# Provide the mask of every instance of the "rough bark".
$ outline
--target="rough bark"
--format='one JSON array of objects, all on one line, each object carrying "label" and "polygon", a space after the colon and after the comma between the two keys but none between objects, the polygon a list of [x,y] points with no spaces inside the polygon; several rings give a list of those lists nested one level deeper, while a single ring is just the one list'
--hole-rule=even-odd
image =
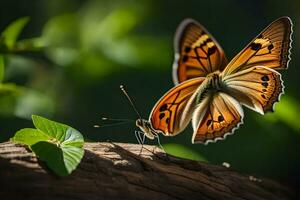
[{"label": "rough bark", "polygon": [[230,168],[168,156],[165,155],[160,149],[153,146],[145,146],[141,156],[138,155],[141,148],[141,145],[114,143],[86,143],[84,158],[76,170],[69,176],[64,178],[60,178],[48,171],[44,165],[37,160],[35,156],[22,145],[7,142],[0,144],[0,199],[37,199],[39,200],[54,199],[144,199],[239,199],[243,200],[248,199],[292,199],[296,198],[293,190],[277,182],[263,178],[256,179],[251,176],[238,173]]}]

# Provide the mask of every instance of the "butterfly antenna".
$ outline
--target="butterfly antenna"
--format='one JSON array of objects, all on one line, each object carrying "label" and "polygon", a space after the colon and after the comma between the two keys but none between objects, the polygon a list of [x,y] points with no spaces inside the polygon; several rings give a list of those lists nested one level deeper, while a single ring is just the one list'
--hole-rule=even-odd
[{"label": "butterfly antenna", "polygon": [[108,122],[107,124],[95,125],[94,124],[94,128],[100,128],[104,127],[113,126],[124,124],[133,122],[136,120],[129,119],[111,118],[103,117],[101,118],[103,122],[104,121]]},{"label": "butterfly antenna", "polygon": [[129,121],[122,121],[124,122],[119,122],[107,124],[97,125],[98,124],[94,125],[94,128],[98,128],[107,127],[120,125],[130,123]]},{"label": "butterfly antenna", "polygon": [[140,119],[142,119],[141,115],[140,114],[137,109],[132,100],[124,88],[123,84],[122,86],[121,84],[120,87],[121,90],[127,98],[129,102]]},{"label": "butterfly antenna", "polygon": [[133,122],[136,120],[130,119],[118,118],[114,118],[102,117],[101,119],[104,121],[121,122]]}]

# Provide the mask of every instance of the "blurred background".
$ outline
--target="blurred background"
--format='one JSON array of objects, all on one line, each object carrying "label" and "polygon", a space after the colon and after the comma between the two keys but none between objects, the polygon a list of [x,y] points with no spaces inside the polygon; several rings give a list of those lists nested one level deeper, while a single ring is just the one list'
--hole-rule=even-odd
[{"label": "blurred background", "polygon": [[[136,115],[119,88],[119,84],[124,84],[143,117],[147,119],[152,107],[163,94],[173,86],[171,74],[173,58],[173,36],[177,26],[184,18],[191,17],[203,24],[217,39],[230,59],[249,43],[267,25],[280,16],[290,16],[294,24],[292,59],[288,71],[282,71],[285,87],[285,94],[275,108],[276,112],[263,116],[246,109],[244,123],[236,133],[225,140],[208,146],[191,144],[192,128],[173,138],[160,137],[165,150],[173,155],[216,164],[229,163],[233,169],[256,176],[270,177],[289,184],[299,184],[300,174],[299,170],[300,164],[299,152],[300,136],[300,124],[299,120],[300,106],[299,81],[300,69],[297,65],[300,61],[300,30],[298,25],[300,21],[300,1],[296,0],[285,1],[269,0],[240,1],[236,0],[212,1],[188,0],[184,1],[136,0],[87,0],[33,0],[29,1],[11,0],[2,0],[0,4],[0,32],[3,31],[0,43],[5,41],[5,36],[13,38],[4,45],[0,44],[0,63],[4,68],[4,77],[0,87],[0,141],[7,141],[19,129],[33,126],[30,118],[31,114],[37,114],[69,125],[81,131],[87,141],[137,142],[133,132],[137,129],[134,123],[115,127],[93,128],[94,124],[101,124],[101,117],[136,119]],[[146,144],[157,144],[157,142],[146,140]]]}]

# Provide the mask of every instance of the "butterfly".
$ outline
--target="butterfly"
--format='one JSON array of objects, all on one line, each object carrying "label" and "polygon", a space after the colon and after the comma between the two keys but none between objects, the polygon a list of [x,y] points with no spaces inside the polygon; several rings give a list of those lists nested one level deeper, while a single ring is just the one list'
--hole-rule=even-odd
[{"label": "butterfly", "polygon": [[206,144],[225,139],[227,135],[231,135],[243,122],[244,113],[242,105],[247,107],[261,114],[274,111],[274,104],[279,101],[280,97],[284,92],[284,87],[281,75],[277,70],[287,69],[290,60],[290,56],[292,28],[292,20],[288,17],[281,17],[270,24],[239,53],[229,62],[228,61],[222,48],[216,40],[203,26],[193,19],[185,19],[179,26],[176,32],[174,41],[175,53],[175,57],[173,65],[173,81],[175,86],[165,93],[161,99],[154,106],[149,117],[149,120],[141,119],[136,120],[136,124],[144,133],[148,138],[153,139],[160,133],[166,136],[174,136],[182,132],[191,121],[193,129],[192,143],[199,143]]}]

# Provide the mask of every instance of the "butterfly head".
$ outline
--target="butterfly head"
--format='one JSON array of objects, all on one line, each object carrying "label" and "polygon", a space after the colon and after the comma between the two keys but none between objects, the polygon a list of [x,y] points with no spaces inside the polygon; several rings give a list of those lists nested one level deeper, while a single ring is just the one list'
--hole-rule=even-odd
[{"label": "butterfly head", "polygon": [[145,135],[146,136],[148,137],[146,138],[153,139],[156,137],[154,136],[158,134],[153,130],[149,121],[144,119],[137,119],[136,121],[136,125]]}]

